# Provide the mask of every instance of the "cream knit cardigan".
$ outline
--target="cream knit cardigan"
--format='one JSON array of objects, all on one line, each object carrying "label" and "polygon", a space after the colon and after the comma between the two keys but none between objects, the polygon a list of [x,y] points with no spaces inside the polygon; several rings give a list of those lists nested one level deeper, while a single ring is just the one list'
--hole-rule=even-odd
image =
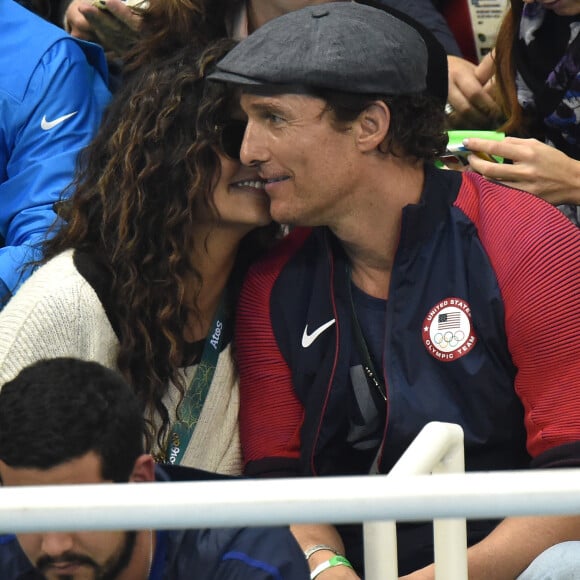
[{"label": "cream knit cardigan", "polygon": [[[70,249],[57,256],[41,267],[27,280],[0,313],[0,386],[15,377],[22,368],[41,359],[66,356],[98,362],[111,369],[116,369],[116,359],[119,343],[99,298],[92,287],[74,266],[73,253]],[[238,426],[239,390],[231,354],[231,347],[229,344],[220,354],[215,374],[195,430],[182,459],[182,465],[225,474],[241,474],[242,465]],[[171,383],[163,400],[173,422],[178,398],[178,389]],[[182,370],[187,386],[195,372],[196,365]]]}]

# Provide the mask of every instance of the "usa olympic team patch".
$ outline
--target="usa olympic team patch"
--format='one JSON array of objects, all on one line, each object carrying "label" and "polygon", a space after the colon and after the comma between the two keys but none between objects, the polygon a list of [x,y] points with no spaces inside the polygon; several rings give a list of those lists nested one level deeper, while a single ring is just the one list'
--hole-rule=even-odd
[{"label": "usa olympic team patch", "polygon": [[423,322],[422,333],[423,342],[428,352],[436,359],[447,362],[459,359],[469,353],[478,341],[473,329],[471,318],[471,310],[468,303],[458,298],[450,297],[442,300],[430,309]]}]

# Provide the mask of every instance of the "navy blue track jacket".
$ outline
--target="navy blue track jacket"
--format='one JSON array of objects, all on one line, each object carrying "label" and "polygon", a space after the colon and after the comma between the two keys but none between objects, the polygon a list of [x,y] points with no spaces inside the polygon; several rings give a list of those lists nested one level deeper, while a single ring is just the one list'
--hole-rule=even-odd
[{"label": "navy blue track jacket", "polygon": [[[580,464],[580,333],[577,328],[580,309],[580,232],[561,213],[533,195],[496,184],[474,174],[428,168],[421,203],[404,207],[399,241],[388,293],[382,369],[387,391],[379,471],[386,474],[425,424],[431,421],[457,422],[465,431],[466,470],[493,470]],[[368,473],[370,465],[361,466],[347,440],[352,392],[349,374],[354,346],[345,258],[338,242],[327,228],[295,229],[272,254],[251,269],[240,298],[236,328],[241,392],[241,438],[248,476],[341,475]],[[431,530],[405,526],[399,538],[401,573],[432,561]],[[348,558],[360,567],[363,553],[359,536],[351,541],[346,537]],[[474,522],[469,529],[471,544],[487,534],[494,523]]]}]

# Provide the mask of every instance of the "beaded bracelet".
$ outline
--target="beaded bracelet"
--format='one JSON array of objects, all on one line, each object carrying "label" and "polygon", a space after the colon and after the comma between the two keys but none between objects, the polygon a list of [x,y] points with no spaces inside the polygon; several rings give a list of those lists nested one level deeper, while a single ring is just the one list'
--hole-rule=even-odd
[{"label": "beaded bracelet", "polygon": [[307,561],[308,561],[313,554],[319,551],[325,550],[334,553],[335,555],[339,555],[339,552],[335,548],[328,545],[322,544],[318,544],[311,547],[304,551],[304,555]]},{"label": "beaded bracelet", "polygon": [[337,566],[346,566],[352,569],[352,565],[344,556],[336,555],[328,560],[323,562],[319,565],[311,572],[310,579],[315,580],[321,573],[329,568]]}]

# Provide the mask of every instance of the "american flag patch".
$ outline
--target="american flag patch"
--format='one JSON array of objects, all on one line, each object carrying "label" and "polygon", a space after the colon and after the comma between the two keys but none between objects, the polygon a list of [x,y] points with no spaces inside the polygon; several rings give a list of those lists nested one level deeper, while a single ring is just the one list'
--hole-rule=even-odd
[{"label": "american flag patch", "polygon": [[461,318],[461,314],[458,310],[454,312],[444,313],[438,315],[438,330],[444,330],[453,328],[457,328],[460,326]]}]

